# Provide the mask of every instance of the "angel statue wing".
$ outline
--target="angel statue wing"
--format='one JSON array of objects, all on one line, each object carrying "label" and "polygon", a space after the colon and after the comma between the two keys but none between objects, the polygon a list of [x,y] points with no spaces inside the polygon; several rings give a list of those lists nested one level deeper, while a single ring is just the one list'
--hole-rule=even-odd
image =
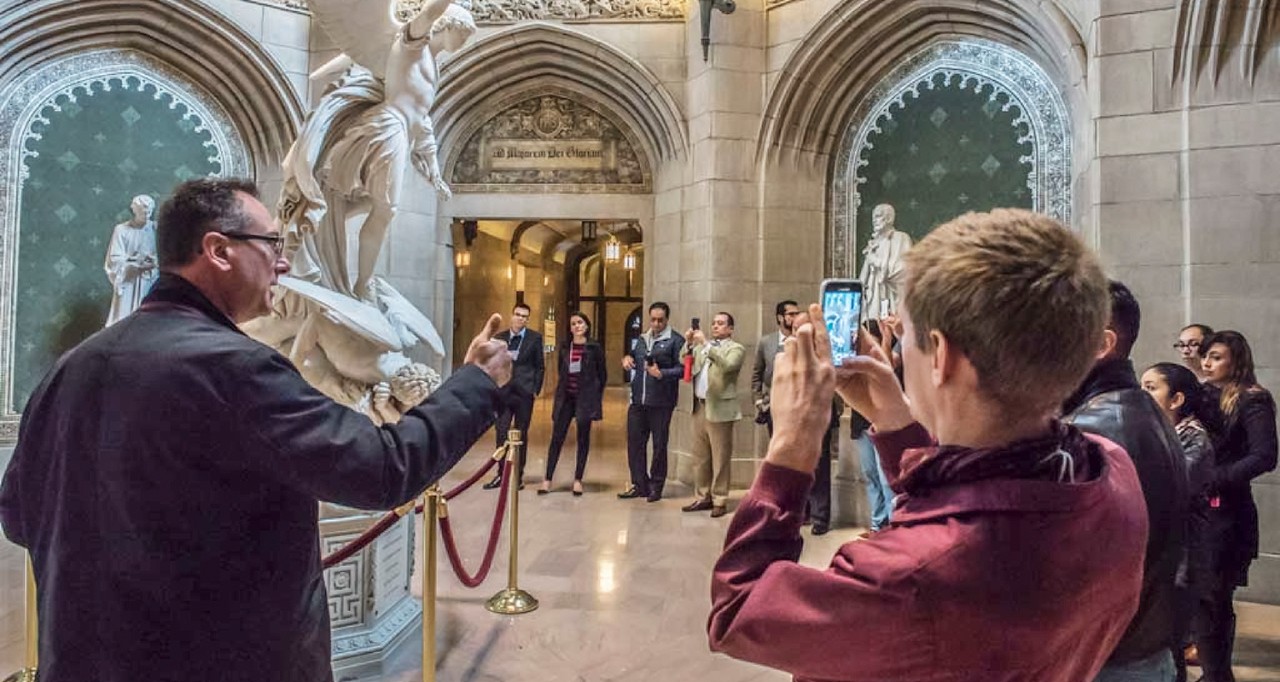
[{"label": "angel statue wing", "polygon": [[420,339],[429,345],[436,354],[444,356],[444,344],[432,322],[419,310],[381,277],[375,277],[374,281],[377,288],[378,300],[386,308],[385,315],[399,337],[403,348],[412,347]]},{"label": "angel statue wing", "polygon": [[[352,62],[360,65],[372,72],[378,78],[384,80],[387,58],[397,34],[403,25],[395,16],[397,0],[309,0],[309,6],[320,26],[342,52],[340,56],[313,74],[314,79],[318,74],[339,72]],[[348,62],[335,69],[334,63],[344,59]]]}]

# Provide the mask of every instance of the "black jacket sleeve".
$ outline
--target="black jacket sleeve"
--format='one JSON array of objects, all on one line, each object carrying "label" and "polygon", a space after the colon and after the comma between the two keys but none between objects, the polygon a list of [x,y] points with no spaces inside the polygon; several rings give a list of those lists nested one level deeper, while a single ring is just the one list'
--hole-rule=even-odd
[{"label": "black jacket sleeve", "polygon": [[1243,456],[1232,462],[1218,466],[1215,470],[1214,487],[1245,487],[1255,478],[1276,468],[1278,451],[1275,402],[1269,394],[1260,390],[1242,395],[1239,416],[1246,435],[1247,449]]},{"label": "black jacket sleeve", "polygon": [[241,451],[222,454],[233,463],[277,479],[316,498],[362,509],[388,509],[412,499],[454,466],[494,421],[494,406],[499,392],[496,383],[478,367],[463,366],[423,403],[409,410],[398,423],[378,427],[366,416],[334,402],[306,383],[286,358],[265,348],[263,353],[252,353],[236,376],[241,384],[233,389],[236,401],[229,403],[244,440]]},{"label": "black jacket sleeve", "polygon": [[536,346],[533,350],[535,357],[535,376],[532,393],[535,397],[540,394],[544,384],[545,374],[545,356],[543,346],[543,337],[535,332],[531,334],[536,341]]}]

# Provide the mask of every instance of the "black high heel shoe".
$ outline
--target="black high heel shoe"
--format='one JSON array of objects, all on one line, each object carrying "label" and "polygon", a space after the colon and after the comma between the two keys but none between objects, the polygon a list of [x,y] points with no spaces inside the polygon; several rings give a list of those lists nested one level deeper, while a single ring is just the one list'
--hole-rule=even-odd
[{"label": "black high heel shoe", "polygon": [[550,491],[549,486],[549,482],[545,482],[544,485],[537,490],[537,495],[544,495],[549,494]]},{"label": "black high heel shoe", "polygon": [[573,485],[572,496],[579,497],[583,495],[583,493],[581,481],[575,481]]}]

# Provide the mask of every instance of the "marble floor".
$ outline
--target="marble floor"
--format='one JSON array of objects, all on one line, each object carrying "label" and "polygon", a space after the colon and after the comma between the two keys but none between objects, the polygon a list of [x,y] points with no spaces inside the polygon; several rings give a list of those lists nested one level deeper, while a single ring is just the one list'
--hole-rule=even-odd
[{"label": "marble floor", "polygon": [[[485,611],[484,601],[505,586],[507,552],[504,538],[492,574],[480,588],[466,590],[454,577],[442,556],[439,572],[437,680],[453,682],[525,681],[649,682],[653,680],[735,682],[788,680],[790,676],[708,652],[705,629],[709,603],[709,575],[731,516],[716,519],[679,510],[691,498],[688,487],[669,483],[663,501],[619,500],[614,496],[626,483],[623,394],[610,392],[604,422],[596,424],[585,496],[575,498],[568,492],[572,476],[572,434],[564,452],[552,495],[537,496],[534,491],[543,471],[550,424],[549,405],[540,401],[535,411],[525,488],[521,498],[520,584],[541,602],[536,612],[508,618]],[[1280,680],[1280,607],[1240,604],[1236,675],[1240,681]],[[449,511],[469,568],[478,563],[496,494],[477,489],[452,501]],[[408,682],[422,680],[420,638],[415,637],[390,661],[385,675],[364,679],[369,682]],[[838,546],[856,535],[861,528],[836,528],[823,537],[806,537],[802,563],[824,568]],[[487,437],[447,480],[460,480],[492,453],[492,441]]]}]

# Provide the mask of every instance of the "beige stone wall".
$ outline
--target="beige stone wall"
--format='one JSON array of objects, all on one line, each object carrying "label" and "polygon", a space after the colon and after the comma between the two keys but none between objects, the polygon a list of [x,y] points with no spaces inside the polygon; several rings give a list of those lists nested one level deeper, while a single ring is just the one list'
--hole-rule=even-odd
[{"label": "beige stone wall", "polygon": [[[1209,63],[1192,73],[1175,73],[1178,9],[1175,0],[1104,2],[1095,25],[1093,65],[1098,166],[1095,218],[1098,225],[1098,246],[1115,275],[1131,285],[1143,306],[1143,329],[1134,357],[1139,366],[1178,357],[1170,346],[1181,326],[1193,322],[1242,331],[1252,344],[1260,382],[1274,392],[1280,389],[1280,210],[1280,53],[1273,48],[1252,79],[1246,77],[1242,58],[1249,45],[1239,45],[1227,52],[1217,70]],[[1242,598],[1280,602],[1280,476],[1272,472],[1254,483],[1262,530],[1261,552]],[[1208,46],[1192,41],[1183,45],[1196,54]]]}]

